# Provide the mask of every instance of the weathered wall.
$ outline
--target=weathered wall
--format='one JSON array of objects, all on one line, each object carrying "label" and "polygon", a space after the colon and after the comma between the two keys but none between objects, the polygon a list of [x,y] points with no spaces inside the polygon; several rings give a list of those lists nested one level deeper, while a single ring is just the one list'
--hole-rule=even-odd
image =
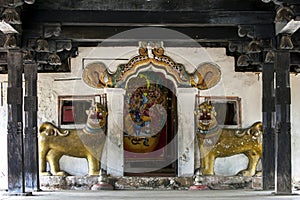
[{"label": "weathered wall", "polygon": [[0,107],[0,148],[1,146],[0,153],[0,160],[2,161],[0,165],[0,189],[8,188],[7,187],[7,139],[7,113],[7,109],[6,98],[7,92],[6,87],[7,89],[7,83],[4,81],[7,81],[7,76],[3,75],[0,75],[0,79],[3,87],[3,91],[0,91],[1,104]]},{"label": "weathered wall", "polygon": [[300,145],[299,147],[300,139],[300,133],[299,135],[300,129],[300,122],[299,124],[300,118],[300,111],[299,113],[300,107],[298,103],[300,99],[300,93],[297,91],[299,87],[300,81],[300,76],[298,75],[291,75],[291,91],[292,95],[291,102],[291,125],[292,145],[292,167],[293,177],[295,181],[300,181],[300,168],[299,170],[300,162]]},{"label": "weathered wall", "polygon": [[[221,67],[222,73],[221,81],[218,85],[207,91],[201,91],[199,94],[209,96],[240,96],[242,105],[242,127],[248,126],[254,122],[262,119],[261,109],[261,88],[262,82],[256,74],[252,73],[234,73],[234,59],[225,55],[225,49],[176,48],[166,48],[166,54],[176,61],[185,65],[189,71],[193,71],[195,66],[203,62],[209,61],[217,63]],[[38,79],[38,92],[39,102],[38,125],[45,121],[58,122],[58,116],[57,97],[61,95],[91,95],[103,92],[102,90],[93,89],[87,86],[80,80],[62,80],[66,78],[80,78],[83,66],[91,62],[100,61],[104,62],[113,71],[118,64],[128,62],[125,60],[114,60],[118,58],[128,59],[137,54],[137,47],[97,47],[93,48],[79,48],[79,56],[71,60],[72,72],[64,74],[39,74]],[[300,171],[295,167],[300,165],[300,159],[297,155],[300,153],[300,149],[297,145],[300,139],[296,133],[300,130],[300,125],[297,123],[300,119],[300,115],[298,109],[297,99],[300,99],[299,93],[295,92],[296,85],[299,84],[299,77],[295,76],[291,76],[292,96],[292,111],[293,163],[293,175],[296,179],[300,178]],[[215,170],[218,175],[232,175],[243,169],[247,166],[247,158],[242,155],[239,155],[228,158],[217,159],[215,166]],[[72,158],[64,156],[61,160],[61,168],[70,173],[76,175],[83,175],[87,173],[87,164],[84,159]],[[1,134],[0,143],[1,147],[0,156],[1,160],[6,160],[6,110],[7,106],[5,103],[0,106],[0,120],[1,118],[0,127]],[[7,166],[4,161],[0,166],[0,188],[6,188],[6,183]],[[0,78],[2,82],[7,80],[7,76],[3,74]],[[6,103],[6,85],[3,92],[4,100]],[[200,166],[197,163],[195,167]]]}]

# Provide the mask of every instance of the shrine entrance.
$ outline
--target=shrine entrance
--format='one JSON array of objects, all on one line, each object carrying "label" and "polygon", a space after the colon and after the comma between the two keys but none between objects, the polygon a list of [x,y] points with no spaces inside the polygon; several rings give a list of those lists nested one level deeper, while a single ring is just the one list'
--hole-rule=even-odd
[{"label": "shrine entrance", "polygon": [[177,121],[177,98],[174,84],[166,78],[164,74],[160,72],[155,72],[150,70],[150,71],[141,72],[137,76],[130,79],[127,84],[124,102],[124,134],[123,138],[124,146],[124,174],[130,176],[176,176],[177,174]]}]

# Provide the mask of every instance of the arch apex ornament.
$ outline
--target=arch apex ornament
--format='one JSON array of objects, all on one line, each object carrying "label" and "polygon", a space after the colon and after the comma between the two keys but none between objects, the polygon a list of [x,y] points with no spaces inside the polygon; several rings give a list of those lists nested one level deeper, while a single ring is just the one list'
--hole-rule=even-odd
[{"label": "arch apex ornament", "polygon": [[146,67],[151,64],[158,68],[164,69],[168,75],[171,75],[176,81],[178,85],[189,85],[189,75],[186,71],[183,65],[179,63],[176,63],[173,59],[168,56],[164,55],[164,49],[161,47],[156,47],[152,48],[148,45],[147,47],[139,47],[139,54],[131,59],[128,63],[119,65],[117,70],[115,74],[114,84],[121,85],[127,81],[130,76],[136,74],[139,69]]},{"label": "arch apex ornament", "polygon": [[216,64],[207,62],[200,64],[196,70],[192,74],[187,72],[184,65],[176,62],[171,58],[165,54],[165,50],[159,46],[151,46],[149,42],[147,46],[143,45],[138,49],[138,55],[130,59],[128,63],[119,65],[115,72],[111,72],[104,64],[99,62],[90,64],[84,68],[83,72],[82,77],[85,83],[90,86],[95,88],[114,87],[126,87],[126,82],[133,76],[138,74],[140,70],[146,70],[155,71],[153,68],[164,70],[166,74],[174,79],[179,87],[195,87],[201,90],[205,90],[210,88],[216,85],[220,81],[221,73],[220,67]]}]

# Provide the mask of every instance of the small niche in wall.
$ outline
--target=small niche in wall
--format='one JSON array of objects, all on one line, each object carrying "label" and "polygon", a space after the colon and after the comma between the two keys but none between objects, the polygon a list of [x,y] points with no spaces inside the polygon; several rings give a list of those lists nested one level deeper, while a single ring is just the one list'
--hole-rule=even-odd
[{"label": "small niche in wall", "polygon": [[59,107],[58,114],[59,114],[58,118],[59,126],[63,128],[79,128],[83,127],[86,123],[87,118],[87,114],[86,111],[90,108],[94,101],[95,95],[90,95],[92,96],[59,96],[58,99],[58,109]]},{"label": "small niche in wall", "polygon": [[204,101],[211,102],[212,104],[215,108],[216,114],[217,112],[216,118],[220,126],[236,128],[241,126],[242,117],[241,108],[241,98],[234,96],[197,96],[197,98],[198,104],[204,102]]}]

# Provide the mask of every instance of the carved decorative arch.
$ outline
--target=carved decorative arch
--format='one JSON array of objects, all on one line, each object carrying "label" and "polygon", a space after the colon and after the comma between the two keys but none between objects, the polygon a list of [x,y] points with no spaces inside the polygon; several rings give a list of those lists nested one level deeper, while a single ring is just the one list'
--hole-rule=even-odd
[{"label": "carved decorative arch", "polygon": [[179,63],[177,63],[172,59],[164,54],[163,48],[155,48],[150,51],[146,48],[141,47],[139,50],[139,55],[132,58],[127,64],[123,64],[119,65],[117,69],[115,78],[113,79],[117,85],[121,85],[126,82],[129,77],[137,73],[141,69],[151,64],[158,68],[165,70],[166,74],[172,77],[177,83],[177,85],[186,85],[186,86],[190,85],[190,75],[186,71],[183,65]]},{"label": "carved decorative arch", "polygon": [[137,74],[141,70],[150,66],[150,65],[155,68],[163,70],[167,76],[171,77],[176,83],[178,87],[195,87],[202,90],[208,89],[216,85],[220,80],[221,74],[221,70],[216,64],[212,63],[203,63],[198,66],[196,70],[192,73],[188,73],[183,65],[174,61],[173,59],[166,55],[164,55],[164,51],[163,47],[150,49],[149,48],[141,47],[139,49],[139,55],[136,56],[130,59],[128,63],[119,65],[116,71],[112,72],[101,63],[95,63],[88,65],[85,69],[83,73],[83,79],[85,83],[92,87],[100,88],[109,87],[124,87],[129,78]]}]

